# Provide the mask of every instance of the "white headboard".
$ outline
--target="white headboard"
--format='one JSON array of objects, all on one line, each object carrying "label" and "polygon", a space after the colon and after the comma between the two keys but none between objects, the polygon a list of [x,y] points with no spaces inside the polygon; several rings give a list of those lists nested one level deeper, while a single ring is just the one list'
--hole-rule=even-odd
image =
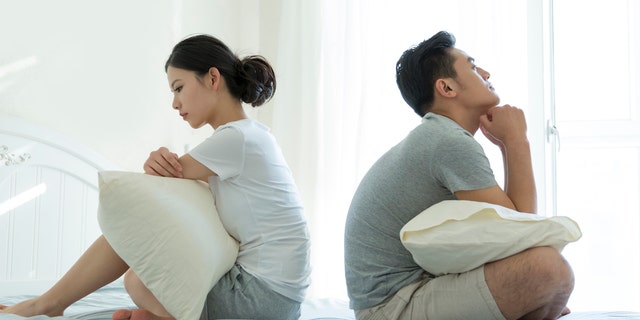
[{"label": "white headboard", "polygon": [[96,153],[56,133],[15,117],[0,115],[0,296],[41,293],[65,273],[90,244],[101,234],[95,217],[98,204],[97,172],[101,170],[117,170],[118,168]]}]

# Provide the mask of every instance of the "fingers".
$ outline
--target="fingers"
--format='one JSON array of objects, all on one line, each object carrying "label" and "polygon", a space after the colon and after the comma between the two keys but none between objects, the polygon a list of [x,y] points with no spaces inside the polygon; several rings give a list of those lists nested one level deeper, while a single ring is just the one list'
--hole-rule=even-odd
[{"label": "fingers", "polygon": [[144,172],[148,174],[153,175],[168,177],[173,177],[182,178],[182,167],[178,159],[179,159],[177,154],[170,152],[166,147],[162,147],[157,150],[150,153],[149,157],[144,165]]},{"label": "fingers", "polygon": [[495,107],[489,110],[489,116],[492,117],[495,115],[524,121],[524,111],[521,109],[517,107],[509,105],[510,104],[506,104],[503,106]]},{"label": "fingers", "polygon": [[494,143],[498,140],[504,143],[508,143],[508,141],[518,141],[521,139],[526,138],[526,122],[523,110],[507,104],[503,106],[499,106],[489,109],[486,115],[480,116],[480,126],[484,134]]},{"label": "fingers", "polygon": [[[489,113],[485,114],[480,117],[480,126],[484,133],[485,127],[489,126],[491,121]],[[490,109],[489,112],[491,111]]]},{"label": "fingers", "polygon": [[[492,143],[501,147],[503,146],[502,142],[492,134],[491,133],[485,126],[486,125],[482,123],[482,119],[480,127],[481,131],[486,138]],[[490,124],[487,119],[488,124]]]}]

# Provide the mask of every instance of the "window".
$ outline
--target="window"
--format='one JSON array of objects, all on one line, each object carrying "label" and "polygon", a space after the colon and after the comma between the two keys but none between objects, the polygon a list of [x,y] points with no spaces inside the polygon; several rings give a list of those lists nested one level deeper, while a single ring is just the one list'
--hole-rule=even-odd
[{"label": "window", "polygon": [[554,116],[559,135],[553,154],[555,159],[557,214],[570,216],[578,222],[583,232],[583,238],[565,249],[565,255],[572,265],[576,276],[576,286],[569,306],[576,310],[640,310],[640,177],[640,110],[638,89],[640,69],[640,3],[631,0],[592,1],[568,0],[552,1],[553,43]]}]

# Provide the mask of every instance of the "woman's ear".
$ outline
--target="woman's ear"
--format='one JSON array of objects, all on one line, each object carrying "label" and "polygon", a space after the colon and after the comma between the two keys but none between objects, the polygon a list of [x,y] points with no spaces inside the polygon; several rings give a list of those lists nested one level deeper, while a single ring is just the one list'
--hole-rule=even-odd
[{"label": "woman's ear", "polygon": [[444,97],[448,98],[452,98],[456,96],[456,91],[452,88],[455,88],[455,84],[454,84],[452,79],[448,78],[440,78],[442,79],[437,79],[435,85],[435,89],[436,93]]},{"label": "woman's ear", "polygon": [[216,67],[211,67],[208,71],[207,83],[212,89],[217,90],[220,84],[221,76],[220,72],[219,71]]}]

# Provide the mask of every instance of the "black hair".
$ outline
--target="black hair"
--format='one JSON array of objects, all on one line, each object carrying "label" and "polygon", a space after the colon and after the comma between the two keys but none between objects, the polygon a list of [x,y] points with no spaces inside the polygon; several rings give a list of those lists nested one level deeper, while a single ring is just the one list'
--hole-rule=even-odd
[{"label": "black hair", "polygon": [[276,82],[274,70],[264,57],[257,55],[248,56],[240,60],[221,40],[212,36],[203,34],[189,37],[175,45],[165,65],[165,72],[169,66],[182,69],[193,71],[199,76],[206,74],[211,67],[216,67],[224,78],[232,96],[254,107],[262,105],[272,97],[276,89]]},{"label": "black hair", "polygon": [[440,78],[447,77],[456,78],[456,73],[453,65],[455,61],[455,57],[451,54],[450,49],[454,48],[456,40],[453,35],[445,31],[440,31],[432,37],[409,49],[404,52],[396,64],[396,81],[402,96],[407,103],[416,113],[422,117],[431,109],[434,99],[435,81]]}]

